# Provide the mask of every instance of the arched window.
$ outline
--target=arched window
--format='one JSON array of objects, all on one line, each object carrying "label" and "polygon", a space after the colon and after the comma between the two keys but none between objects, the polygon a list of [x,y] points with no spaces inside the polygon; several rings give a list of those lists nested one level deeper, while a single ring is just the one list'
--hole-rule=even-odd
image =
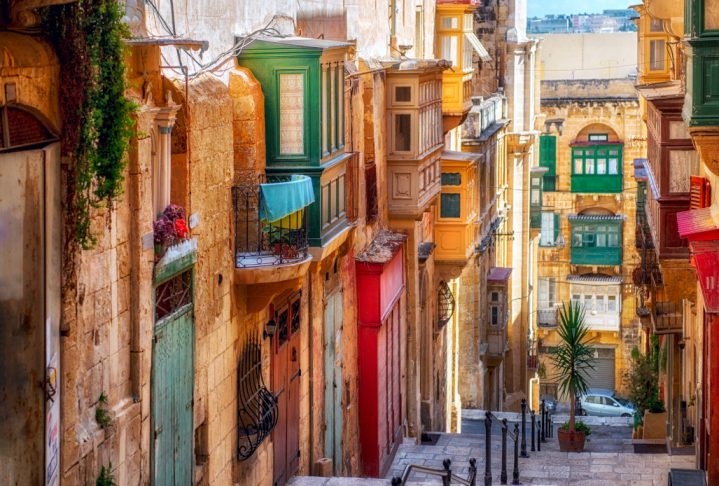
[{"label": "arched window", "polygon": [[57,140],[57,138],[38,117],[28,110],[19,106],[0,106],[0,152],[24,149],[45,144]]}]

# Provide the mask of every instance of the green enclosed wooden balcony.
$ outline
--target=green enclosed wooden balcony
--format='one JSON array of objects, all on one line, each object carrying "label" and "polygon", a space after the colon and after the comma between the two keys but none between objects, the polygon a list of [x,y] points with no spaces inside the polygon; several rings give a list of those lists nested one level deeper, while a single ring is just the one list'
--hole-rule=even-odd
[{"label": "green enclosed wooden balcony", "polygon": [[686,122],[690,127],[719,127],[719,11],[714,0],[686,0],[685,16],[686,72],[686,94],[683,115]]},{"label": "green enclosed wooden balcony", "polygon": [[572,164],[571,191],[575,193],[621,193],[623,188],[622,145],[610,143],[580,144],[572,146]]},{"label": "green enclosed wooden balcony", "polygon": [[238,56],[238,64],[251,70],[261,86],[264,97],[266,136],[266,172],[269,180],[282,180],[294,174],[306,175],[311,179],[316,201],[308,207],[309,243],[311,247],[326,249],[337,244],[340,236],[347,233],[352,216],[353,196],[357,182],[352,179],[356,168],[356,156],[345,151],[345,136],[347,131],[344,123],[346,110],[345,83],[345,63],[348,59],[350,43],[295,37],[266,37],[252,40]]},{"label": "green enclosed wooden balcony", "polygon": [[611,266],[622,264],[622,224],[625,216],[605,215],[569,215],[569,220],[571,228],[571,252],[570,263],[574,265]]}]

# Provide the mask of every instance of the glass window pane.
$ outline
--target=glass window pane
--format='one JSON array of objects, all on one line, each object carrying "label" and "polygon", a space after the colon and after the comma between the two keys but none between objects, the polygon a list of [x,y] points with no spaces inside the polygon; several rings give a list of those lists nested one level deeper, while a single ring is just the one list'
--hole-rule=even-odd
[{"label": "glass window pane", "polygon": [[607,159],[601,158],[597,160],[597,174],[606,174],[607,172]]},{"label": "glass window pane", "polygon": [[617,304],[617,297],[613,295],[609,295],[608,297],[607,295],[607,311],[610,312],[616,312],[618,311]]},{"label": "glass window pane", "polygon": [[555,223],[554,213],[544,212],[541,217],[540,245],[545,246],[552,246],[555,244],[554,237],[554,221]]},{"label": "glass window pane", "polygon": [[399,114],[395,116],[395,151],[411,151],[411,114]]},{"label": "glass window pane", "polygon": [[440,217],[445,218],[460,218],[461,214],[460,194],[454,194],[442,193],[440,201]]},{"label": "glass window pane", "polygon": [[619,247],[619,235],[616,233],[610,233],[608,236],[608,246],[614,248]]},{"label": "glass window pane", "polygon": [[617,175],[619,174],[618,165],[618,159],[616,158],[610,158],[609,161],[608,173],[612,175]]},{"label": "glass window pane", "polygon": [[395,89],[395,102],[411,102],[411,87],[407,86],[396,86]]},{"label": "glass window pane", "polygon": [[583,172],[583,160],[580,158],[575,158],[574,161],[574,173],[577,174],[582,174]]},{"label": "glass window pane", "polygon": [[285,155],[298,155],[304,153],[304,74],[280,74],[279,79],[280,107],[279,134],[279,153]]},{"label": "glass window pane", "polygon": [[663,30],[663,23],[661,19],[653,18],[650,21],[650,32],[662,32]]},{"label": "glass window pane", "polygon": [[606,247],[607,245],[607,235],[602,233],[600,233],[596,235],[596,246],[599,247]]},{"label": "glass window pane", "polygon": [[595,308],[597,312],[604,312],[606,311],[605,302],[605,296],[596,295],[596,303]]},{"label": "glass window pane", "polygon": [[442,29],[455,29],[459,28],[459,24],[458,19],[457,17],[448,16],[445,16],[441,17],[441,23]]},{"label": "glass window pane", "polygon": [[665,64],[665,40],[651,40],[650,43],[650,64],[649,69],[652,71],[657,71],[664,70]]},{"label": "glass window pane", "polygon": [[452,64],[452,66],[458,66],[459,62],[458,55],[458,36],[454,35],[442,35],[440,41],[441,58],[450,61]]},{"label": "glass window pane", "polygon": [[584,168],[585,166],[585,174],[594,174],[594,159],[587,159],[586,158]]},{"label": "glass window pane", "polygon": [[607,141],[608,139],[608,134],[589,134],[588,139],[590,141]]},{"label": "glass window pane", "polygon": [[461,185],[461,174],[457,173],[442,173],[441,178],[441,184],[451,186],[457,186]]}]

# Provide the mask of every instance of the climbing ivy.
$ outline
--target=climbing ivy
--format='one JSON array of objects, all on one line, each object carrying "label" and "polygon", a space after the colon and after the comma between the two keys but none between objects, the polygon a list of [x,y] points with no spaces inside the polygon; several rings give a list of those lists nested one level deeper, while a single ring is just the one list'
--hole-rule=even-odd
[{"label": "climbing ivy", "polygon": [[60,85],[60,101],[63,130],[62,153],[73,160],[67,174],[68,208],[75,241],[86,249],[96,244],[96,236],[91,231],[90,208],[105,206],[111,208],[115,199],[121,194],[127,147],[134,132],[133,114],[136,108],[134,103],[126,98],[125,48],[124,41],[130,34],[122,20],[124,7],[116,0],[81,0],[70,4],[48,7],[44,12],[45,29],[57,52],[61,64]]}]

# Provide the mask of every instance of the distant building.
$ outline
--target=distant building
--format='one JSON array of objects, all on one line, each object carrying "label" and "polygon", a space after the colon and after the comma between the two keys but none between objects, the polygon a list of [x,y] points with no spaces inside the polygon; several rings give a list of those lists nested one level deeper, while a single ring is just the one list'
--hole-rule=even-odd
[{"label": "distant building", "polygon": [[537,17],[529,19],[527,29],[529,33],[608,33],[630,31],[636,31],[636,26],[633,21],[636,16],[633,10],[616,9],[612,10],[604,10],[602,14],[549,15],[541,18]]}]

